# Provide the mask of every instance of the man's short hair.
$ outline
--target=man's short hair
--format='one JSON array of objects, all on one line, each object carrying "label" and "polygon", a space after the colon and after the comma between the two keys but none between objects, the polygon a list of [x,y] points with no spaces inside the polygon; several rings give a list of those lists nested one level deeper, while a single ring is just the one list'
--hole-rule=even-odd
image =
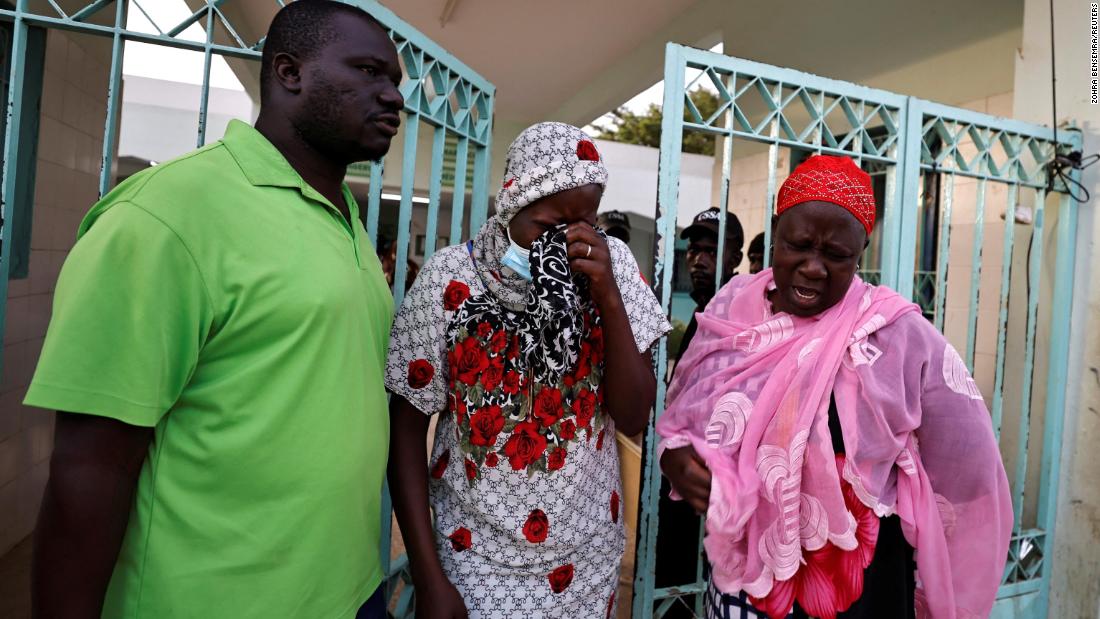
[{"label": "man's short hair", "polygon": [[765,246],[765,234],[761,232],[753,238],[748,248],[747,253],[750,255],[755,254],[763,254]]},{"label": "man's short hair", "polygon": [[261,99],[265,98],[272,75],[272,61],[278,53],[289,53],[301,60],[311,59],[318,51],[334,40],[336,32],[330,23],[333,17],[339,14],[358,16],[374,24],[385,32],[385,27],[369,13],[358,7],[333,0],[297,0],[288,4],[277,13],[270,24],[263,47],[260,79]]}]

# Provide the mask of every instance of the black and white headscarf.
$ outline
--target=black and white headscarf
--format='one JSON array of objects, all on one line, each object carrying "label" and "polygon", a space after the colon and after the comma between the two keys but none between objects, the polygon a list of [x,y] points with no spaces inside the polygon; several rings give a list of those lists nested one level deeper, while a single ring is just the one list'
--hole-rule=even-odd
[{"label": "black and white headscarf", "polygon": [[586,330],[600,324],[599,316],[588,294],[586,276],[572,273],[569,265],[564,225],[540,235],[532,244],[530,258],[532,280],[526,287],[526,297],[523,311],[513,311],[489,296],[466,302],[451,326],[448,339],[453,340],[458,332],[475,332],[482,322],[509,327],[520,336],[521,361],[534,380],[544,384],[554,384],[575,367]]}]

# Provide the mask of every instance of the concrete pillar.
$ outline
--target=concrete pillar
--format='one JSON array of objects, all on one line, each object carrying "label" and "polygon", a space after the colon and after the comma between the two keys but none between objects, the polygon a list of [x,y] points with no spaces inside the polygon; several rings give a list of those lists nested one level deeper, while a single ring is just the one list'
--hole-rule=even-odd
[{"label": "concrete pillar", "polygon": [[[1088,169],[1082,178],[1093,199],[1081,206],[1078,230],[1075,282],[1071,324],[1072,342],[1066,388],[1065,430],[1061,455],[1061,472],[1054,549],[1045,559],[1054,563],[1048,617],[1100,617],[1100,553],[1095,552],[1100,542],[1100,451],[1095,447],[1100,438],[1100,279],[1094,266],[1100,261],[1100,218],[1095,215],[1100,202],[1100,164]],[[1057,122],[1072,121],[1083,130],[1085,154],[1100,152],[1100,105],[1092,104],[1090,54],[1095,53],[1092,43],[1090,11],[1095,4],[1088,0],[1054,0],[1055,51],[1057,63]],[[1015,80],[1014,115],[1021,120],[1051,125],[1051,66],[1050,9],[1049,0],[1025,0],[1023,43],[1016,63]]]}]

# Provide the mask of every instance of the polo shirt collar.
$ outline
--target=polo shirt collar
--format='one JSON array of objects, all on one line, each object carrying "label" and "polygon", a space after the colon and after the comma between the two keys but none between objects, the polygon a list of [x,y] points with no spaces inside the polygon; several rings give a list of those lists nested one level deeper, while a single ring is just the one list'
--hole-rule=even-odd
[{"label": "polo shirt collar", "polygon": [[299,189],[305,198],[318,201],[334,209],[330,201],[307,183],[289,163],[279,150],[261,133],[252,126],[235,118],[228,125],[222,142],[229,151],[250,183],[255,186],[273,186]]}]

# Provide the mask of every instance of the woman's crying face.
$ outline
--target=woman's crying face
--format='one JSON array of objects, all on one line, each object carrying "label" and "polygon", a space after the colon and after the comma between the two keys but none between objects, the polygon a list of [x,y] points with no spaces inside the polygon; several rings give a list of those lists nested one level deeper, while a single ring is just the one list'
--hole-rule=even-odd
[{"label": "woman's crying face", "polygon": [[841,300],[847,292],[857,269],[860,257],[868,242],[867,234],[861,223],[843,207],[823,201],[811,201],[789,208],[774,221],[772,265],[776,288],[772,301],[776,310],[803,317],[813,316],[827,310]]}]

